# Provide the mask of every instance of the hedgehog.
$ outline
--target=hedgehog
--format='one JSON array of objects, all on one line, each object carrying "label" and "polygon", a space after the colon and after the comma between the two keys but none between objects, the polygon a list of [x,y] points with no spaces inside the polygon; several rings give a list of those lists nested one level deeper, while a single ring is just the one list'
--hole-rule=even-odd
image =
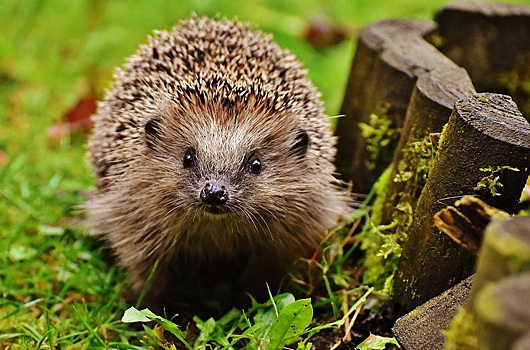
[{"label": "hedgehog", "polygon": [[271,37],[236,20],[207,18],[194,15],[168,31],[156,31],[114,75],[115,80],[93,117],[94,129],[88,143],[89,159],[96,176],[96,185],[86,204],[91,231],[102,239],[119,264],[125,268],[132,299],[145,294],[144,305],[156,311],[207,304],[212,295],[229,304],[237,304],[243,293],[263,294],[268,282],[270,287],[277,286],[293,261],[314,254],[327,229],[337,224],[349,211],[345,191],[334,175],[335,139],[319,93],[307,76],[307,72],[294,55],[278,46]]}]

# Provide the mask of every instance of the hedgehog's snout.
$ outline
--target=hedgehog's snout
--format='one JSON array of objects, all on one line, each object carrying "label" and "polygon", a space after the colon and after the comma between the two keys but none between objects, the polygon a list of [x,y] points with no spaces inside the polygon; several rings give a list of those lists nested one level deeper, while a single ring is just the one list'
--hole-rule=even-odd
[{"label": "hedgehog's snout", "polygon": [[214,208],[214,207],[218,208],[223,205],[227,202],[229,197],[228,195],[228,191],[226,187],[222,182],[218,181],[208,181],[200,191],[200,198],[202,202],[212,207],[209,208]]}]

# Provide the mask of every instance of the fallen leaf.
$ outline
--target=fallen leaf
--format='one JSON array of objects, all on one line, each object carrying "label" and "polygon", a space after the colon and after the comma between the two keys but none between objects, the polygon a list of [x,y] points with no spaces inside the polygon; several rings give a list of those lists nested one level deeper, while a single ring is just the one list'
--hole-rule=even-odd
[{"label": "fallen leaf", "polygon": [[48,136],[50,140],[58,141],[65,137],[65,135],[76,133],[86,133],[91,129],[92,125],[91,116],[97,111],[97,101],[95,97],[91,95],[80,99],[74,107],[65,114],[62,121],[51,126],[48,131]]},{"label": "fallen leaf", "polygon": [[9,157],[7,153],[1,150],[0,151],[0,166],[3,166],[7,164],[9,160]]},{"label": "fallen leaf", "polygon": [[311,19],[306,28],[304,35],[304,39],[318,51],[331,46],[336,45],[353,36],[353,30],[343,25],[337,25],[333,23],[326,16],[316,16]]},{"label": "fallen leaf", "polygon": [[490,206],[479,199],[472,196],[465,196],[454,204],[454,206],[448,206],[435,214],[433,218],[436,227],[465,249],[475,255],[477,255],[482,244],[485,229],[493,217],[509,217],[509,215],[501,210]]}]

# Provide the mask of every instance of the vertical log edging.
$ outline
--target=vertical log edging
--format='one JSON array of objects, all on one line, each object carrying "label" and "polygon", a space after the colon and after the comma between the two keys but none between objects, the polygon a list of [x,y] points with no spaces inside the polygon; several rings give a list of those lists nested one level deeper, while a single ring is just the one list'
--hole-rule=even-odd
[{"label": "vertical log edging", "polygon": [[469,77],[463,68],[455,68],[439,68],[421,75],[418,79],[411,97],[402,134],[394,156],[385,192],[378,195],[370,220],[373,227],[367,234],[366,240],[371,243],[363,246],[366,251],[365,266],[367,271],[363,278],[363,282],[391,291],[392,285],[389,280],[396,268],[400,254],[400,248],[383,252],[382,247],[402,245],[411,226],[413,213],[416,203],[426,181],[436,153],[440,132],[449,119],[454,103],[465,96],[469,96],[475,92]]},{"label": "vertical log edging", "polygon": [[446,6],[435,16],[438,27],[435,35],[439,43],[438,48],[448,57],[467,70],[475,85],[479,91],[490,91],[511,95],[525,117],[530,120],[530,92],[524,85],[530,78],[529,62],[530,58],[530,7],[522,5],[480,2],[457,2]]},{"label": "vertical log edging", "polygon": [[[402,128],[412,91],[417,78],[421,75],[440,67],[457,68],[456,64],[442,54],[426,41],[423,38],[435,29],[435,23],[431,21],[403,20],[387,20],[378,22],[364,28],[360,33],[358,46],[354,58],[341,111],[344,117],[339,119],[336,130],[339,138],[336,165],[345,180],[352,180],[354,192],[368,193],[374,183],[391,161],[398,138],[399,134],[390,132],[378,150],[376,159],[367,148],[367,142],[358,124],[370,125],[370,116],[375,114],[381,120],[388,121],[393,131]],[[372,165],[368,169],[366,161],[372,159]]]},{"label": "vertical log edging", "polygon": [[400,202],[406,201],[414,211],[417,200],[426,181],[437,147],[438,139],[436,134],[440,133],[449,119],[454,104],[459,100],[475,93],[473,85],[466,71],[461,68],[443,68],[434,70],[420,76],[413,91],[401,137],[393,159],[389,187],[383,200],[381,223],[386,224],[391,222],[394,213]]},{"label": "vertical log edging", "polygon": [[486,203],[512,213],[516,206],[525,183],[530,173],[530,126],[520,113],[510,97],[491,93],[483,93],[471,96],[457,102],[442,137],[438,153],[426,184],[419,198],[413,218],[413,223],[403,246],[402,256],[395,279],[395,302],[399,305],[401,313],[407,312],[431,298],[441,293],[472,273],[474,266],[474,259],[465,252],[448,237],[436,229],[433,224],[432,216],[448,202],[466,194],[474,194],[477,183],[485,176],[481,169],[488,167],[498,167],[509,166],[520,171],[506,171],[499,175],[499,182],[510,185],[499,188],[500,196],[495,196],[486,191],[477,193]]},{"label": "vertical log edging", "polygon": [[485,231],[484,242],[479,256],[477,270],[465,309],[460,310],[458,316],[450,324],[446,346],[447,349],[458,349],[465,346],[464,339],[475,344],[474,349],[527,349],[529,344],[530,320],[530,304],[527,299],[530,294],[530,217],[515,216],[511,218],[495,219],[487,227]]}]

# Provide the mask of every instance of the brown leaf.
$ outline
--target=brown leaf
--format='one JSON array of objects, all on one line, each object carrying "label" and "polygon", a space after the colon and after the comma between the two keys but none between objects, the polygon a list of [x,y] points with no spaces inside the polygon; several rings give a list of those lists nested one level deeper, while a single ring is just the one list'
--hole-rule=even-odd
[{"label": "brown leaf", "polygon": [[54,124],[49,128],[48,133],[49,138],[56,141],[60,140],[66,135],[74,133],[86,133],[92,128],[92,122],[90,118],[96,111],[97,107],[97,101],[94,96],[90,95],[79,100],[76,105],[65,114],[62,121]]},{"label": "brown leaf", "polygon": [[7,164],[9,160],[9,157],[7,153],[1,150],[0,151],[0,166],[3,166]]},{"label": "brown leaf", "polygon": [[476,256],[482,244],[485,229],[493,217],[505,217],[510,215],[500,210],[490,206],[478,198],[471,196],[464,196],[461,200],[457,201],[454,206],[449,206],[436,213],[433,218],[436,227],[441,231],[448,235],[451,239]]},{"label": "brown leaf", "polygon": [[304,39],[316,49],[320,50],[331,46],[336,45],[353,36],[353,30],[342,25],[333,24],[327,17],[321,16],[316,16],[311,19],[306,28],[304,35]]}]

